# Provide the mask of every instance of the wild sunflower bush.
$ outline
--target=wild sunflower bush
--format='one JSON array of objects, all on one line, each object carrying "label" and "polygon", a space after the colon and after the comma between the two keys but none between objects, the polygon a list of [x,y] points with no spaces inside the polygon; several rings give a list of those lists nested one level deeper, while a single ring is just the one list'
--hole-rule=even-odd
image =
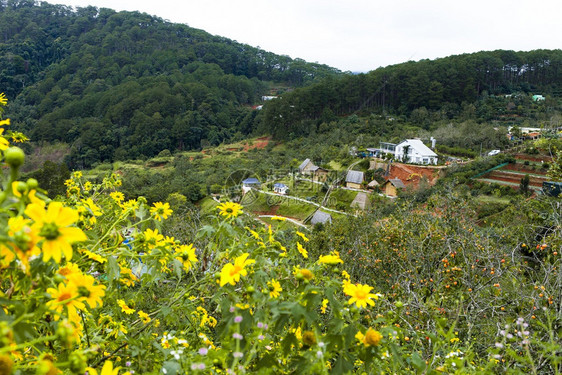
[{"label": "wild sunflower bush", "polygon": [[[221,374],[261,373],[265,374],[390,373],[498,372],[507,357],[511,372],[526,371],[535,363],[527,357],[529,345],[538,345],[531,332],[516,341],[517,333],[534,329],[526,320],[518,321],[498,335],[498,345],[483,353],[472,350],[474,343],[458,336],[458,319],[436,314],[422,335],[402,317],[410,313],[408,295],[401,292],[402,301],[378,290],[374,281],[353,279],[348,272],[351,261],[345,263],[339,253],[345,249],[329,249],[312,256],[308,231],[276,231],[246,215],[240,205],[228,201],[219,205],[215,216],[197,232],[197,244],[181,242],[163,232],[163,222],[174,214],[168,203],[149,204],[145,199],[127,200],[119,190],[122,181],[113,173],[97,185],[86,180],[79,171],[66,181],[67,196],[59,201],[49,200],[35,180],[20,181],[18,171],[26,156],[0,131],[0,146],[3,169],[0,205],[0,374],[55,374],[59,373],[90,374],[171,374],[182,373]],[[545,342],[543,353],[556,354],[560,347],[553,340]],[[545,359],[558,371],[556,355]],[[9,121],[3,119],[0,125],[9,127]]]}]

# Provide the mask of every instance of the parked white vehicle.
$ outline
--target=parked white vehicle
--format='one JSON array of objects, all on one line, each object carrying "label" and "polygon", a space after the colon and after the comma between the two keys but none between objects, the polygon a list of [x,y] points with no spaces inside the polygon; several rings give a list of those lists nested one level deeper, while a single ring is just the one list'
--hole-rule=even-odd
[{"label": "parked white vehicle", "polygon": [[493,156],[499,154],[501,151],[497,149],[493,150],[488,153],[488,156]]}]

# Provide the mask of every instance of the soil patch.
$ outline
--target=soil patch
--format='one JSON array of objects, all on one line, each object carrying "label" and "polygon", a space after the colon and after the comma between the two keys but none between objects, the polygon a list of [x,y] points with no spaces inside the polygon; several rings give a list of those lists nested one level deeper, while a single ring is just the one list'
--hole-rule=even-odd
[{"label": "soil patch", "polygon": [[544,155],[533,155],[521,154],[517,154],[516,153],[515,158],[519,160],[525,160],[537,162],[542,162],[540,161],[547,162],[552,162],[552,157]]},{"label": "soil patch", "polygon": [[269,137],[260,137],[250,145],[249,143],[245,143],[243,147],[243,152],[247,152],[252,149],[262,149],[266,147],[268,147],[267,146],[271,140],[271,138]]},{"label": "soil patch", "polygon": [[511,163],[500,169],[503,170],[508,170],[520,172],[541,175],[545,175],[546,177],[547,170],[542,168],[537,170],[535,169],[520,163]]},{"label": "soil patch", "polygon": [[[509,182],[511,183],[518,184],[521,182],[521,178],[523,178],[524,174],[517,174],[503,173],[500,171],[493,171],[482,177],[484,178],[497,181]],[[539,178],[531,176],[529,176],[529,185],[531,186],[542,187],[542,184],[546,179]]]},{"label": "soil patch", "polygon": [[439,177],[442,168],[429,167],[425,166],[421,166],[407,165],[399,163],[392,163],[391,166],[388,177],[384,177],[388,180],[399,178],[406,186],[416,189],[424,178],[428,181],[430,185],[434,185]]}]

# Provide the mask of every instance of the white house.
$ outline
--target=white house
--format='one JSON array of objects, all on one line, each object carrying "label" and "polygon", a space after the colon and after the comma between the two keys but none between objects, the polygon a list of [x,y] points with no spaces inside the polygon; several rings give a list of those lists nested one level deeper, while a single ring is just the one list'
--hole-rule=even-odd
[{"label": "white house", "polygon": [[274,186],[274,192],[275,192],[282,195],[286,195],[289,189],[290,188],[286,185],[282,183],[275,183]]},{"label": "white house", "polygon": [[437,164],[438,157],[437,154],[424,144],[421,140],[417,139],[407,139],[396,145],[394,154],[394,158],[398,160],[410,163],[423,164]]}]

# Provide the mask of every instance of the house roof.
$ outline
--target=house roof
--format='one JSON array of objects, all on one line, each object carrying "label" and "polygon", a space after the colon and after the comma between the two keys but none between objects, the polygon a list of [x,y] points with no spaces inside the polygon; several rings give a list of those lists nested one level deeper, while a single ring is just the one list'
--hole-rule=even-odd
[{"label": "house roof", "polygon": [[399,179],[398,178],[394,179],[390,179],[384,184],[388,183],[392,184],[394,187],[399,188],[404,188],[406,187],[402,181],[402,180]]},{"label": "house roof", "polygon": [[313,224],[330,222],[331,224],[332,219],[330,214],[324,212],[319,210],[317,210],[311,219],[310,223]]},{"label": "house roof", "polygon": [[314,166],[309,169],[313,172],[321,171],[328,172],[328,170],[324,168],[318,166]]},{"label": "house roof", "polygon": [[241,182],[244,184],[261,184],[261,182],[256,178],[248,178],[244,180]]},{"label": "house roof", "polygon": [[378,181],[374,180],[372,181],[366,186],[371,187],[375,187],[379,185]]},{"label": "house roof", "polygon": [[282,183],[276,183],[275,182],[274,187],[281,188],[288,188],[288,186]]},{"label": "house roof", "polygon": [[404,146],[408,145],[418,153],[423,156],[432,157],[430,156],[437,157],[437,154],[424,144],[421,140],[417,139],[408,139],[404,141],[403,141],[396,146]]},{"label": "house roof", "polygon": [[301,172],[308,164],[309,163],[311,163],[311,160],[308,158],[304,160],[298,168]]},{"label": "house roof", "polygon": [[346,182],[361,184],[363,182],[364,178],[364,173],[360,171],[349,170],[346,177]]}]

